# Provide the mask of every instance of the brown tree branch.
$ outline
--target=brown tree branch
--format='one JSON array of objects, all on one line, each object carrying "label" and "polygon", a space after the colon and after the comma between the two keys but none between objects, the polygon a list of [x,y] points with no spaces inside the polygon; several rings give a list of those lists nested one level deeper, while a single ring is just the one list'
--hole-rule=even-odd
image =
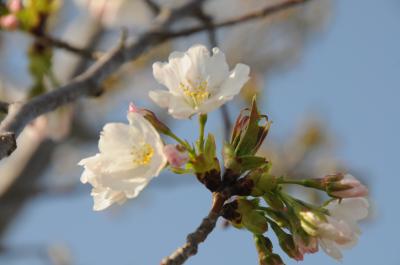
[{"label": "brown tree branch", "polygon": [[[168,31],[168,26],[178,19],[187,16],[200,7],[202,0],[197,0],[171,12],[157,28],[141,36],[138,41],[128,46],[120,45],[102,57],[84,73],[74,79],[69,83],[52,92],[44,94],[33,99],[24,104],[17,110],[9,113],[5,119],[0,125],[0,159],[10,155],[16,147],[16,138],[25,126],[35,118],[43,114],[51,111],[61,106],[74,101],[82,97],[99,95],[103,91],[100,87],[102,82],[114,72],[123,64],[128,61],[134,60],[151,47],[162,43],[169,39],[189,35],[205,30],[210,27],[204,25],[176,32]],[[263,17],[309,1],[310,0],[287,0],[276,5],[268,7],[264,9],[238,18],[215,24],[214,28],[229,26]]]}]

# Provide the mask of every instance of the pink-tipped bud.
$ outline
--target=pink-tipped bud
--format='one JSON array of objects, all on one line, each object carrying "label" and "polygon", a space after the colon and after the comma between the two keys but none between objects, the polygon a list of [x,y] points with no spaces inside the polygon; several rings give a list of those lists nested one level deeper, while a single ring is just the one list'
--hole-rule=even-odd
[{"label": "pink-tipped bud", "polygon": [[8,6],[7,4],[9,10],[13,13],[17,12],[21,10],[23,6],[22,5],[22,1],[20,0],[12,0],[8,2]]},{"label": "pink-tipped bud", "polygon": [[133,105],[135,104],[131,102],[129,105],[128,110],[128,112],[134,113],[138,113],[139,111],[139,107],[138,109],[136,105]]},{"label": "pink-tipped bud", "polygon": [[189,160],[189,157],[187,152],[182,148],[180,148],[174,145],[169,144],[169,145],[164,146],[164,154],[165,154],[170,165],[175,168],[179,168],[186,164]]},{"label": "pink-tipped bud", "polygon": [[360,197],[364,197],[368,195],[368,188],[365,186],[359,181],[351,175],[350,174],[346,174],[343,179],[333,185],[332,185],[330,194],[336,197],[341,198],[349,198]]},{"label": "pink-tipped bud", "polygon": [[13,14],[9,14],[0,18],[0,27],[5,29],[8,30],[14,30],[18,28],[19,24],[18,18]]},{"label": "pink-tipped bud", "polygon": [[170,129],[162,122],[158,119],[156,115],[152,111],[142,108],[137,107],[137,106],[132,103],[130,103],[128,109],[128,116],[130,112],[131,113],[137,113],[142,116],[153,125],[156,130],[160,133],[167,135],[171,135],[172,133]]}]

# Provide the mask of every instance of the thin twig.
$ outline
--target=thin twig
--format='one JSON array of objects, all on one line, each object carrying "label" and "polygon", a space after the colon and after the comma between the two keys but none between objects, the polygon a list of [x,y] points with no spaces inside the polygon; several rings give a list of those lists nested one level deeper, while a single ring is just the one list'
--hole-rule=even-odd
[{"label": "thin twig", "polygon": [[[67,84],[54,91],[36,97],[21,106],[18,110],[9,113],[5,119],[0,125],[0,159],[9,155],[16,149],[16,138],[25,126],[35,118],[82,97],[98,95],[103,92],[100,87],[102,82],[126,62],[136,59],[144,52],[150,48],[160,44],[172,38],[190,35],[201,31],[207,29],[205,25],[177,32],[167,31],[168,26],[181,17],[185,17],[199,6],[205,0],[196,0],[176,10],[174,9],[156,29],[141,36],[137,42],[125,47],[120,45],[106,54],[86,71]],[[247,15],[220,23],[214,25],[214,28],[234,25],[243,22],[266,16],[309,1],[310,0],[288,0],[281,3]]]},{"label": "thin twig", "polygon": [[[216,23],[212,26],[216,29],[231,26],[242,23],[265,17],[279,12],[305,3],[311,0],[286,0],[275,5],[266,7],[255,12],[253,12],[237,18],[227,20],[222,22]],[[182,30],[176,31],[163,32],[170,38],[186,36],[206,30],[210,27],[206,25],[202,25]]]},{"label": "thin twig", "polygon": [[83,48],[77,47],[65,41],[52,37],[48,35],[41,36],[31,35],[35,37],[36,41],[44,45],[48,45],[56,48],[63,49],[67,51],[78,55],[88,59],[95,60],[99,59],[101,57],[102,53]]}]

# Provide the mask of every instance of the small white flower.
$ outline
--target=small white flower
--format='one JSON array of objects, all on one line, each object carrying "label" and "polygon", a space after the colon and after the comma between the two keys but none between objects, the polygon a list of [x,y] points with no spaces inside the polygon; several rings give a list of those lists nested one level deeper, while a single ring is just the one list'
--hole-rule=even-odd
[{"label": "small white flower", "polygon": [[364,198],[358,198],[353,198],[343,199],[340,203],[336,200],[328,204],[325,208],[329,211],[330,215],[326,217],[326,220],[309,211],[301,213],[302,219],[302,226],[305,231],[311,235],[318,237],[318,241],[323,250],[332,257],[338,260],[342,259],[341,249],[345,249],[355,245],[361,232],[357,224],[357,222],[367,217],[369,205],[368,201]]},{"label": "small white flower", "polygon": [[157,62],[153,64],[153,74],[157,81],[167,87],[169,91],[160,90],[154,91],[150,91],[149,95],[151,99],[161,107],[168,108],[169,113],[175,118],[182,119],[188,118],[197,113],[207,113],[219,107],[239,93],[241,89],[249,78],[249,66],[242,64],[237,64],[230,73],[224,54],[217,48],[212,49],[213,53],[211,57],[207,48],[202,45],[195,45],[185,52],[173,52],[169,57],[169,62],[165,63]]},{"label": "small white flower", "polygon": [[81,182],[86,183],[90,183],[93,187],[91,195],[94,197],[94,205],[93,209],[97,211],[105,209],[114,203],[122,204],[128,198],[135,198],[145,186],[146,187],[153,177],[158,176],[165,165],[167,161],[163,151],[164,146],[158,133],[150,123],[137,113],[128,112],[128,116],[129,124],[117,123],[110,123],[105,125],[101,134],[99,142],[99,153],[94,156],[86,158],[80,161],[79,165],[84,166],[85,169],[81,177]]}]

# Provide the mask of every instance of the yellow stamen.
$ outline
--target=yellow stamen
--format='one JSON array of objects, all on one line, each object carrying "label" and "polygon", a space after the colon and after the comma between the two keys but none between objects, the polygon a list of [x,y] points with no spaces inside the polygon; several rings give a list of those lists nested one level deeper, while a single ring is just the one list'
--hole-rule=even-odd
[{"label": "yellow stamen", "polygon": [[134,150],[131,152],[134,157],[133,162],[138,165],[145,165],[149,164],[154,154],[154,150],[152,146],[146,143],[138,150]]},{"label": "yellow stamen", "polygon": [[208,86],[208,82],[206,81],[200,81],[197,86],[192,84],[193,83],[189,82],[190,86],[186,85],[181,82],[180,84],[180,88],[183,92],[185,96],[191,98],[195,106],[197,106],[204,102],[205,100],[209,98],[210,94],[207,90]]}]

